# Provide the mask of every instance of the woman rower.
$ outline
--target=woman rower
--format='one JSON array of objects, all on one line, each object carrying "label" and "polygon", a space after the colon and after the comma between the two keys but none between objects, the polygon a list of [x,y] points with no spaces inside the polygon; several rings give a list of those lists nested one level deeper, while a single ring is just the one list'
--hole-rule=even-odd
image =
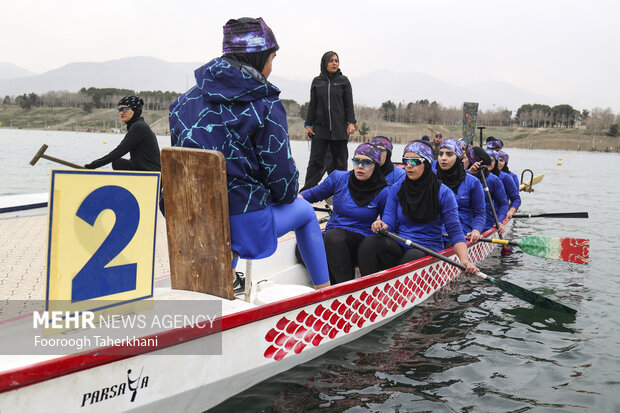
[{"label": "woman rower", "polygon": [[484,226],[486,217],[484,193],[480,181],[470,174],[465,171],[461,158],[462,154],[462,148],[459,142],[453,138],[443,139],[439,146],[438,153],[438,159],[437,176],[441,182],[453,191],[458,205],[459,217],[463,231],[471,242],[476,242],[480,239]]},{"label": "woman rower", "polygon": [[328,267],[320,228],[313,209],[309,203],[297,197],[299,174],[291,153],[285,109],[279,98],[280,90],[268,81],[274,58],[279,47],[272,31],[261,18],[242,18],[228,21],[223,29],[223,56],[214,59],[195,71],[196,85],[180,97],[171,105],[169,117],[172,145],[220,151],[225,155],[231,237],[231,248],[240,258],[253,259],[265,258],[273,254],[277,247],[277,238],[290,231],[295,231],[301,253],[313,284],[317,289],[330,285]]},{"label": "woman rower", "polygon": [[501,180],[508,198],[510,207],[506,215],[507,218],[511,218],[513,214],[517,211],[521,204],[521,199],[519,193],[519,187],[514,182],[510,175],[500,170],[498,166],[500,157],[499,156],[501,151],[487,150],[487,153],[492,157],[493,165],[491,168],[491,172]]},{"label": "woman rower", "polygon": [[499,231],[500,235],[504,233],[503,223],[509,208],[508,199],[503,185],[499,178],[489,172],[493,165],[492,157],[482,148],[470,145],[467,152],[468,159],[470,165],[469,173],[475,176],[482,181],[478,173],[479,169],[484,174],[486,183],[488,187],[489,193],[493,201],[492,205],[489,203],[487,197],[485,197],[486,213],[486,218],[483,232],[491,228],[495,225],[494,210],[500,226]]},{"label": "woman rower", "polygon": [[505,173],[509,174],[515,183],[516,187],[519,188],[520,186],[519,178],[518,177],[514,172],[510,171],[508,166],[509,156],[505,151],[501,150],[499,151],[498,152],[499,156],[498,163],[498,169]]},{"label": "woman rower", "polygon": [[[443,229],[447,230],[459,260],[467,267],[466,272],[471,274],[479,270],[469,259],[467,249],[458,214],[458,207],[452,191],[440,182],[431,169],[433,158],[433,151],[431,145],[420,140],[409,143],[404,150],[403,161],[405,165],[406,177],[392,187],[390,191],[383,216],[372,224],[373,233],[382,230],[392,231],[405,238],[414,240],[421,245],[438,251],[443,249]],[[421,258],[426,254],[421,251],[401,244],[391,238],[380,235],[373,235],[364,240],[359,249],[359,265],[361,274],[366,275]]]},{"label": "woman rower", "polygon": [[393,146],[391,141],[387,138],[383,136],[377,136],[370,141],[370,144],[375,146],[381,150],[381,156],[380,169],[390,187],[404,177],[406,173],[403,168],[395,168],[391,159]]},{"label": "woman rower", "polygon": [[371,235],[371,225],[379,215],[383,214],[389,190],[388,186],[379,166],[382,154],[378,148],[367,143],[363,143],[357,147],[352,161],[354,168],[351,172],[334,170],[320,185],[299,193],[301,197],[312,203],[329,198],[333,195],[333,212],[328,222],[324,236],[325,247],[332,285],[353,279],[355,274],[354,268],[357,264],[358,248],[365,237]]}]

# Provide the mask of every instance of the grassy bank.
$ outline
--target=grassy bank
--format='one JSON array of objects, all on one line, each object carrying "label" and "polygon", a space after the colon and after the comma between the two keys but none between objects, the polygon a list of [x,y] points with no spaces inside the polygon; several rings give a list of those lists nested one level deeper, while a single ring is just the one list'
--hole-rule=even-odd
[{"label": "grassy bank", "polygon": [[[52,108],[42,107],[24,110],[15,105],[0,106],[0,128],[29,129],[70,130],[92,132],[110,132],[119,131],[123,133],[125,129],[115,109],[94,109],[90,114],[78,108]],[[502,139],[507,147],[542,149],[590,150],[620,152],[620,137],[610,137],[584,129],[496,127],[487,127],[484,131],[484,137],[491,136]],[[441,132],[444,137],[459,137],[461,133],[461,126],[452,126],[417,124],[391,123],[383,121],[365,121],[370,128],[369,134],[363,138],[357,134],[352,137],[353,141],[361,142],[369,140],[372,136],[381,135],[391,137],[395,143],[404,143],[420,138],[424,135],[434,136],[435,132]],[[144,117],[156,134],[168,134],[168,111],[145,111]],[[303,139],[303,120],[297,117],[288,118],[290,139]]]}]

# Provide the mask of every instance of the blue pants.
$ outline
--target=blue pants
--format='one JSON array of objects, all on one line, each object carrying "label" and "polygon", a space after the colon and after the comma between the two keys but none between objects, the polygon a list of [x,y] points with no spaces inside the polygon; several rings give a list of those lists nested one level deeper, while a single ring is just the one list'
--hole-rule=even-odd
[{"label": "blue pants", "polygon": [[292,230],[294,230],[301,255],[314,285],[320,285],[329,282],[329,274],[326,256],[322,234],[313,208],[311,204],[301,198],[297,198],[292,204],[276,204],[272,205],[273,216],[276,227],[277,238]]}]

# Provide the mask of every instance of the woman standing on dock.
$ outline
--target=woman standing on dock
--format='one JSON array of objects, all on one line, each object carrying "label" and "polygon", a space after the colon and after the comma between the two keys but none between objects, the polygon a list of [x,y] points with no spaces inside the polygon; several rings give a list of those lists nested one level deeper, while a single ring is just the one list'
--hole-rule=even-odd
[{"label": "woman standing on dock", "polygon": [[305,126],[305,135],[307,139],[311,139],[311,150],[303,190],[316,186],[320,181],[324,173],[325,156],[328,146],[331,152],[332,160],[332,170],[347,170],[348,151],[347,146],[349,135],[355,132],[356,126],[351,85],[347,77],[342,74],[339,67],[339,58],[337,52],[329,51],[322,56],[320,67],[320,75],[314,78],[311,85],[309,106]]},{"label": "woman standing on dock", "polygon": [[[409,143],[404,150],[403,161],[405,165],[406,177],[392,187],[387,202],[384,215],[372,224],[373,233],[382,230],[392,231],[404,238],[415,240],[418,244],[436,251],[443,250],[443,229],[447,231],[459,259],[467,268],[466,273],[478,272],[477,268],[469,259],[462,229],[459,221],[458,208],[453,192],[446,186],[441,183],[431,169],[433,158],[433,147],[422,140]],[[424,252],[401,244],[391,238],[380,235],[373,235],[364,240],[359,249],[359,264],[361,275],[368,275],[401,264],[416,260],[425,256]]]},{"label": "woman standing on dock", "polygon": [[376,147],[366,143],[361,143],[356,150],[352,160],[354,167],[352,171],[335,171],[317,186],[301,192],[300,196],[312,203],[326,199],[333,196],[333,212],[327,224],[324,239],[331,279],[332,283],[340,283],[353,279],[355,274],[354,268],[358,261],[358,248],[366,236],[372,235],[371,226],[378,216],[383,214],[389,190],[387,183],[379,167],[382,152]]},{"label": "woman standing on dock", "polygon": [[172,104],[169,116],[172,146],[217,150],[225,154],[226,164],[232,250],[242,258],[257,259],[271,256],[276,250],[278,237],[292,230],[296,233],[299,248],[315,288],[329,287],[329,275],[321,231],[312,206],[306,201],[297,197],[299,174],[291,154],[285,110],[279,98],[280,90],[267,81],[278,46],[274,34],[261,18],[242,18],[228,21],[224,27],[223,56],[212,60],[195,71],[196,85]]},{"label": "woman standing on dock", "polygon": [[455,196],[458,207],[459,216],[463,232],[465,233],[471,242],[476,242],[480,239],[485,223],[485,202],[483,189],[480,181],[470,174],[465,171],[461,158],[462,154],[462,148],[460,144],[457,140],[450,138],[442,140],[438,148],[438,159],[437,176],[441,182],[452,190]]}]

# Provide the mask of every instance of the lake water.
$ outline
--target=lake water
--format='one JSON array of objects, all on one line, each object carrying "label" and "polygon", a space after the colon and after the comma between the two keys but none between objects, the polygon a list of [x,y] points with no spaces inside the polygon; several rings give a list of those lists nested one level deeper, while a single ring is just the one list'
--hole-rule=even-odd
[{"label": "lake water", "polygon": [[[532,194],[523,193],[522,213],[589,211],[590,219],[521,219],[516,221],[511,237],[542,235],[587,238],[591,240],[590,265],[586,266],[534,257],[520,252],[504,257],[496,253],[480,264],[482,271],[545,295],[578,310],[574,317],[536,309],[488,284],[461,276],[420,306],[391,323],[353,342],[338,348],[321,357],[266,381],[221,404],[214,411],[305,411],[312,410],[362,412],[389,411],[478,412],[571,411],[620,412],[620,312],[616,308],[620,295],[620,278],[615,264],[620,246],[620,233],[614,220],[619,216],[620,186],[615,180],[620,176],[620,158],[619,154],[509,149],[511,168],[518,173],[525,167],[546,175]],[[43,143],[49,144],[48,155],[83,164],[106,154],[122,139],[122,135],[14,130],[0,129],[0,140],[3,150],[0,156],[0,194],[47,192],[49,184],[49,170],[56,165],[42,158],[34,167],[28,163]],[[300,171],[304,175],[309,152],[307,142],[294,142],[291,146]],[[394,161],[401,156],[403,145],[395,145]],[[169,137],[159,137],[161,147],[169,145]],[[348,147],[351,155],[356,145]]]}]

